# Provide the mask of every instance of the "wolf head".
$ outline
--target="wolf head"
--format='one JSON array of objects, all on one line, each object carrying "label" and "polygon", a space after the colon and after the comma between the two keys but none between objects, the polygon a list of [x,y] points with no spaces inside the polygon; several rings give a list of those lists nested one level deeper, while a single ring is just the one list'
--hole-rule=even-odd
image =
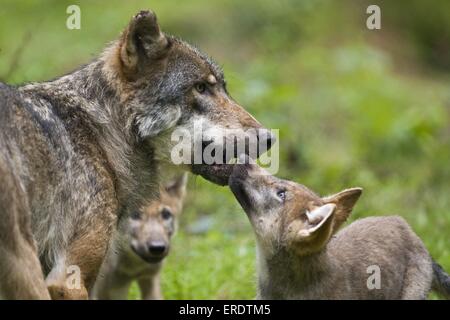
[{"label": "wolf head", "polygon": [[[190,171],[218,184],[226,184],[232,167],[226,164],[232,158],[237,156],[239,152],[226,150],[231,148],[240,141],[247,139],[246,146],[258,144],[255,149],[258,156],[270,148],[274,141],[275,137],[230,97],[227,91],[223,72],[214,62],[195,48],[180,40],[162,33],[154,13],[149,11],[142,11],[133,17],[120,39],[105,55],[105,66],[107,75],[116,83],[124,104],[129,109],[131,126],[137,141],[152,144],[157,159],[173,163],[173,147],[181,145],[189,153],[183,155],[184,161],[174,163]],[[206,162],[203,158],[199,161],[194,161],[196,152],[202,154],[208,147],[214,157],[220,149],[224,155],[217,155],[214,161]],[[174,140],[174,131],[181,132],[185,139]],[[251,139],[243,133],[252,128]],[[196,127],[200,128],[200,134],[194,132]]]},{"label": "wolf head", "polygon": [[270,175],[257,165],[249,163],[244,164],[236,165],[230,177],[229,184],[232,191],[246,213],[254,229],[257,238],[258,246],[267,258],[275,254],[277,250],[284,249],[302,256],[318,252],[324,248],[329,240],[351,213],[352,209],[362,192],[362,188],[355,188],[347,189],[334,195],[322,198],[317,195],[304,186],[290,181],[280,179]]},{"label": "wolf head", "polygon": [[144,208],[132,213],[127,222],[131,249],[144,260],[151,263],[156,263],[161,261],[169,252],[171,238],[176,229],[178,218],[181,212],[184,198],[187,179],[187,174],[183,174],[166,183],[160,189],[160,198]]}]

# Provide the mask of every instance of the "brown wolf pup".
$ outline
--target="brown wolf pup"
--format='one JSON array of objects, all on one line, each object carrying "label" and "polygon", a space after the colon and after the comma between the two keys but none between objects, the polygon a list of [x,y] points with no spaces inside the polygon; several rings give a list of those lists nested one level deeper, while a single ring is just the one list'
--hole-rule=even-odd
[{"label": "brown wolf pup", "polygon": [[[170,137],[178,131],[188,132],[193,138],[182,143],[191,147],[186,158],[195,158],[199,148],[225,150],[225,162],[217,157],[210,161],[179,162],[175,164],[217,184],[226,185],[232,165],[223,164],[236,155],[232,142],[247,141],[245,132],[251,129],[252,137],[246,145],[254,148],[258,141],[257,155],[272,145],[274,137],[228,95],[223,74],[218,65],[197,49],[178,39],[161,32],[155,15],[149,11],[141,11],[133,17],[118,40],[113,42],[97,59],[73,72],[51,81],[15,87],[0,85],[0,298],[13,299],[86,298],[95,281],[119,217],[126,216],[151,202],[158,192],[159,185],[157,168],[160,162],[173,163],[171,151],[176,144]],[[202,123],[202,134],[194,134],[197,123]]]},{"label": "brown wolf pup", "polygon": [[[298,184],[271,176],[255,164],[244,164],[235,167],[229,181],[229,186],[247,214],[256,235],[257,244],[258,298],[263,299],[425,299],[431,288],[448,297],[450,296],[450,277],[431,258],[423,243],[402,218],[397,216],[385,217],[372,217],[358,220],[337,233],[339,227],[345,222],[362,192],[360,188],[347,189],[334,195],[322,198],[303,186]],[[376,280],[372,281],[371,276],[378,276],[379,286]],[[372,274],[373,270],[378,271],[378,275]]]},{"label": "brown wolf pup", "polygon": [[91,298],[96,299],[120,300],[127,299],[130,285],[133,281],[137,280],[140,290],[142,299],[148,300],[163,299],[160,284],[160,273],[164,259],[169,253],[171,237],[175,233],[185,194],[187,174],[182,174],[164,185],[160,190],[159,200],[154,200],[150,205],[134,213],[128,218],[121,222],[114,238],[96,281]]}]

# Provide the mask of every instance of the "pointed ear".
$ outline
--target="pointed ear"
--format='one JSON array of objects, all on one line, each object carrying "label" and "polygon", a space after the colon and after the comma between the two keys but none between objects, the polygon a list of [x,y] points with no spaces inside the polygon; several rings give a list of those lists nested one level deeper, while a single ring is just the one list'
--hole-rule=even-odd
[{"label": "pointed ear", "polygon": [[136,74],[139,70],[143,68],[152,60],[157,59],[165,53],[168,46],[168,41],[165,35],[160,30],[156,16],[152,11],[141,11],[132,18],[128,26],[122,35],[120,53],[120,58],[126,75]]},{"label": "pointed ear", "polygon": [[334,221],[334,217],[336,206],[333,204],[325,204],[312,210],[311,212],[306,212],[307,219],[307,223],[304,228],[298,231],[296,237],[296,242],[299,244],[298,249],[301,254],[316,252],[323,248],[330,238],[332,234]]},{"label": "pointed ear", "polygon": [[168,194],[172,196],[180,198],[184,197],[186,191],[187,179],[187,173],[183,173],[183,174],[178,176],[172,180],[168,182],[165,186],[165,189]]},{"label": "pointed ear", "polygon": [[362,193],[363,188],[351,188],[342,191],[334,195],[323,198],[324,203],[336,204],[336,211],[334,219],[335,221],[333,229],[333,233],[337,231],[337,230],[347,219],[350,215],[354,206]]}]

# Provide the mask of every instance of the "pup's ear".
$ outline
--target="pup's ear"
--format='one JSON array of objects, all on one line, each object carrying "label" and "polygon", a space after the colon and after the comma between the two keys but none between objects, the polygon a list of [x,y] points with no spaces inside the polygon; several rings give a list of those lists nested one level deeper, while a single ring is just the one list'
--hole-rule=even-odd
[{"label": "pup's ear", "polygon": [[324,203],[335,204],[336,206],[336,212],[334,217],[335,223],[334,221],[333,233],[337,231],[337,230],[347,219],[350,215],[354,206],[362,193],[363,188],[351,188],[342,191],[336,194],[323,198]]},{"label": "pup's ear", "polygon": [[133,17],[128,26],[122,35],[120,53],[120,58],[124,69],[124,73],[128,75],[135,74],[141,69],[145,67],[152,60],[162,57],[165,53],[168,46],[168,41],[165,35],[160,30],[156,16],[152,11],[141,11]]},{"label": "pup's ear", "polygon": [[182,198],[183,198],[186,192],[186,187],[188,178],[187,177],[187,173],[183,173],[165,184],[165,189],[168,194],[175,197]]},{"label": "pup's ear", "polygon": [[334,215],[336,207],[335,205],[330,203],[314,208],[312,211],[306,212],[307,221],[297,233],[295,239],[299,253],[306,254],[319,251],[328,241],[332,235],[334,219]]}]

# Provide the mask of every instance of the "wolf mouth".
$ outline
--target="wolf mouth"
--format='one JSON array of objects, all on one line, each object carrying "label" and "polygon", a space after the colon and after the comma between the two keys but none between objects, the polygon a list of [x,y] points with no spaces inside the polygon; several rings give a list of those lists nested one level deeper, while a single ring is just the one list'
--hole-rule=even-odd
[{"label": "wolf mouth", "polygon": [[165,257],[165,254],[164,256],[158,257],[141,257],[142,259],[148,263],[152,264],[156,264],[161,262]]}]

